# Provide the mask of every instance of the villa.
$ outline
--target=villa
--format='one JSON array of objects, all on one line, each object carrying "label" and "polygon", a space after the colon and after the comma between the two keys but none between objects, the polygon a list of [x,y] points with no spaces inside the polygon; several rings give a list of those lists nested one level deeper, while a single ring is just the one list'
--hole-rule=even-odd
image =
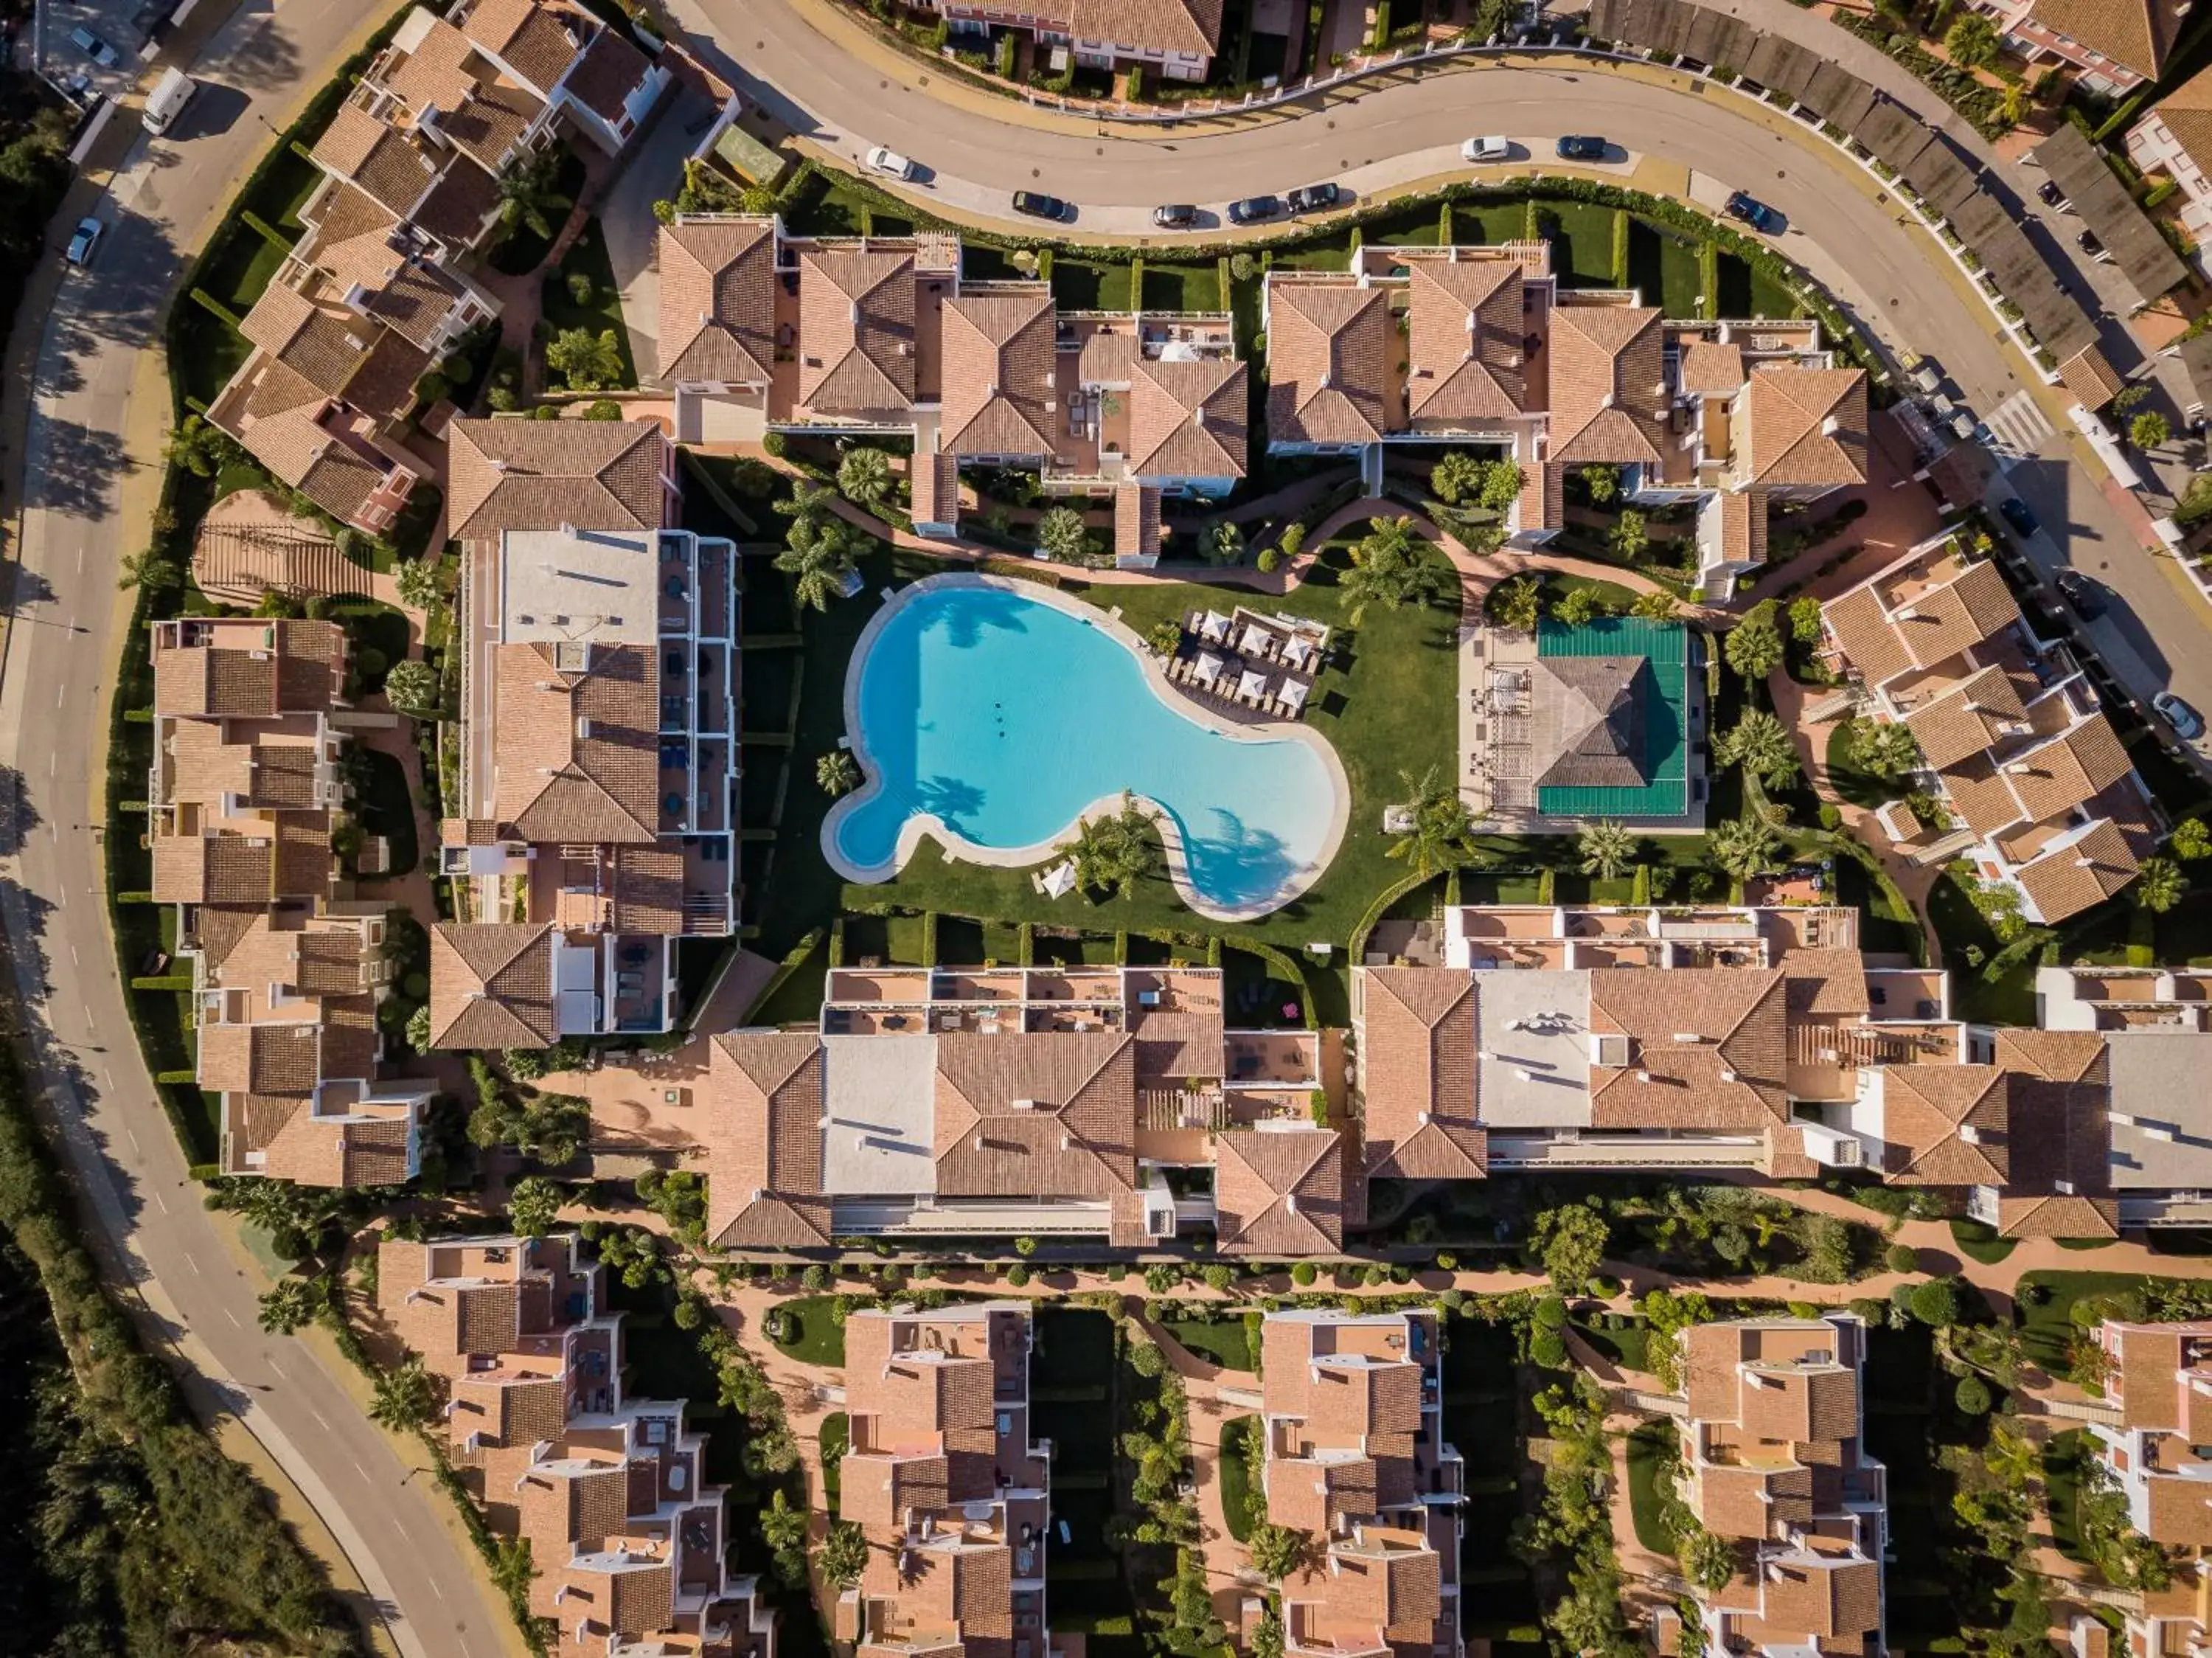
[{"label": "villa", "polygon": [[673,451],[653,423],[454,421],[448,437],[453,460],[448,521],[463,545],[460,789],[441,832],[441,870],[455,881],[459,918],[434,929],[430,972],[433,1044],[459,1048],[545,1046],[566,1035],[662,1033],[676,1020],[676,947],[684,937],[726,938],[737,913],[732,792],[737,774],[735,548],[674,527]]},{"label": "villa", "polygon": [[1923,831],[1901,800],[1882,808],[1884,827],[1920,863],[1967,858],[1983,880],[2010,888],[2027,921],[2053,924],[2105,900],[2126,886],[2156,843],[2157,808],[2069,649],[2033,634],[1994,562],[1972,558],[1952,535],[1930,539],[1823,606],[1824,655],[1850,678],[1850,687],[1808,710],[1816,719],[1857,716],[1905,724],[1918,744],[1922,764],[1906,783],[1939,796],[1954,821],[1948,830]]},{"label": "villa", "polygon": [[1018,30],[1048,51],[1050,65],[1057,70],[1071,59],[1077,66],[1115,71],[1138,66],[1170,81],[1205,81],[1221,44],[1224,12],[1224,0],[1024,0],[1018,8],[980,0],[908,0],[915,9],[945,18],[956,45],[980,38],[988,41],[993,27]]},{"label": "villa", "polygon": [[2197,73],[2161,99],[2130,129],[2126,140],[2128,156],[2145,174],[2162,174],[2175,183],[2184,198],[2179,206],[2180,224],[2200,246],[2212,237],[2212,70]]},{"label": "villa", "polygon": [[1270,450],[1279,454],[1360,455],[1371,486],[1379,483],[1388,448],[1449,443],[1488,447],[1521,467],[1523,490],[1503,522],[1515,546],[1540,546],[1563,527],[1565,472],[1590,464],[1620,467],[1626,497],[1655,504],[1697,501],[1700,582],[1722,591],[1764,561],[1769,503],[1811,501],[1866,480],[1868,405],[1863,371],[1838,366],[1814,323],[1791,321],[1668,322],[1634,290],[1561,290],[1550,268],[1550,244],[1540,240],[1490,247],[1373,247],[1355,252],[1348,273],[1275,269],[1267,275],[1262,305],[1268,348]]},{"label": "villa", "polygon": [[1465,1482],[1462,1460],[1443,1433],[1441,1336],[1436,1311],[1421,1308],[1353,1316],[1336,1310],[1271,1311],[1262,1325],[1263,1443],[1262,1488],[1267,1521],[1320,1539],[1324,1555],[1281,1587],[1285,1652],[1316,1655],[1388,1652],[1456,1658],[1462,1653],[1460,1561]]},{"label": "villa", "polygon": [[720,1248],[821,1249],[836,1237],[1063,1236],[1135,1248],[1210,1224],[1224,1254],[1330,1253],[1340,1248],[1348,1205],[1342,1133],[1316,1125],[1311,1101],[1322,1084],[1320,1039],[1312,1032],[1227,1029],[1219,969],[1172,968],[832,968],[815,1027],[740,1030],[714,1038],[699,1132],[709,1179],[708,1233]]},{"label": "villa", "polygon": [[446,1385],[444,1453],[497,1533],[526,1541],[533,1572],[527,1590],[532,1614],[558,1624],[560,1650],[603,1658],[679,1651],[702,1658],[775,1658],[776,1625],[751,1576],[732,1576],[726,1569],[725,1488],[705,1484],[705,1436],[687,1428],[685,1403],[628,1397],[623,1317],[605,1310],[603,1265],[580,1262],[574,1234],[537,1239],[498,1236],[413,1242],[386,1237],[378,1247],[377,1308],[401,1338]]},{"label": "villa", "polygon": [[1047,493],[1111,504],[1117,562],[1146,568],[1158,560],[1163,498],[1220,496],[1245,474],[1249,419],[1245,366],[1235,358],[1231,320],[1224,314],[1060,311],[1047,282],[964,278],[959,242],[950,237],[793,239],[776,219],[685,214],[660,230],[659,380],[674,395],[678,440],[685,443],[757,442],[767,434],[903,436],[913,442],[911,515],[918,534],[957,533],[960,469],[969,465],[1036,469]]},{"label": "villa", "polygon": [[2181,34],[2192,0],[2118,0],[2108,5],[2091,0],[1970,0],[1974,9],[1992,19],[2000,31],[2004,49],[2033,64],[2057,61],[2071,66],[2082,89],[2117,99],[2162,73]]},{"label": "villa", "polygon": [[1030,1439],[1030,1308],[1022,1301],[990,1301],[921,1312],[908,1307],[855,1310],[845,1323],[844,1402],[850,1443],[839,1468],[838,1518],[860,1527],[871,1547],[860,1583],[837,1592],[830,1622],[840,1649],[867,1652],[985,1651],[1058,1653],[1060,1645],[1046,1631],[1051,1442]]},{"label": "villa", "polygon": [[1617,616],[1577,624],[1543,620],[1533,634],[1487,625],[1466,630],[1459,660],[1462,702],[1458,726],[1467,763],[1460,789],[1479,826],[1491,832],[1571,834],[1589,818],[1609,818],[1649,833],[1697,833],[1704,830],[1706,785],[1699,761],[1705,721],[1702,676],[1693,673],[1695,637],[1681,622]]},{"label": "villa", "polygon": [[149,791],[153,901],[177,906],[177,948],[191,960],[198,1086],[221,1099],[222,1170],[327,1186],[398,1185],[418,1172],[422,1109],[435,1087],[431,1082],[378,1082],[382,1043],[375,1009],[386,993],[386,903],[356,900],[333,861],[332,830],[345,798],[338,766],[345,745],[345,632],[331,622],[227,618],[158,621],[152,626],[155,738]]},{"label": "villa", "polygon": [[[2115,1420],[2092,1420],[2088,1429],[2098,1461],[2126,1499],[2130,1527],[2155,1542],[2197,1557],[2212,1541],[2212,1500],[2206,1496],[2212,1465],[2203,1451],[2212,1437],[2205,1410],[2212,1407],[2212,1321],[2141,1325],[2107,1319],[2095,1328],[2094,1338],[2104,1360],[2103,1398]],[[2192,1558],[2191,1569],[2175,1574],[2184,1624],[2203,1625],[2203,1615],[2195,1606],[2203,1582],[2201,1561]],[[2171,1601],[2144,1614],[2154,1624],[2172,1619],[2178,1608]],[[2168,1632],[2186,1636],[2185,1626]]]},{"label": "villa", "polygon": [[[1736,1567],[1729,1582],[1717,1592],[1692,1589],[1707,1651],[1884,1653],[1883,1563],[1887,1545],[1887,1472],[1863,1448],[1865,1326],[1855,1314],[1834,1313],[1818,1319],[1766,1318],[1696,1326],[1682,1332],[1682,1498],[1701,1526],[1731,1546]],[[1668,1607],[1654,1627],[1665,1650],[1680,1639],[1679,1614]]]}]

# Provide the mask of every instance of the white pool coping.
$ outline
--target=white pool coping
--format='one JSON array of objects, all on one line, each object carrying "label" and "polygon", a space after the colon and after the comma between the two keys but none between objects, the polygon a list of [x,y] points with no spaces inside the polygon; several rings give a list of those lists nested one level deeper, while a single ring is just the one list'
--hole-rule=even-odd
[{"label": "white pool coping", "polygon": [[843,690],[843,714],[849,749],[865,773],[862,786],[831,804],[819,834],[824,859],[843,879],[864,885],[890,881],[908,863],[925,836],[934,838],[950,858],[987,867],[1020,868],[1041,864],[1085,821],[1115,814],[1121,808],[1122,790],[1100,797],[1053,837],[1028,846],[1010,849],[983,846],[954,832],[934,814],[915,814],[905,819],[889,862],[863,868],[847,860],[836,845],[836,832],[846,816],[873,800],[884,789],[883,774],[870,753],[859,714],[860,686],[866,661],[882,628],[918,595],[946,587],[985,588],[1009,592],[1053,607],[1109,635],[1133,654],[1145,682],[1170,711],[1216,734],[1240,741],[1297,741],[1317,753],[1330,780],[1334,797],[1329,826],[1318,859],[1296,870],[1265,902],[1224,908],[1203,898],[1192,886],[1177,825],[1160,802],[1139,794],[1133,796],[1161,833],[1169,875],[1184,905],[1202,917],[1221,922],[1253,921],[1280,909],[1309,889],[1336,859],[1348,826],[1351,802],[1348,779],[1332,743],[1302,723],[1276,721],[1247,724],[1225,719],[1172,689],[1159,657],[1118,617],[1048,586],[975,571],[952,571],[926,577],[896,592],[869,619],[854,648]]}]

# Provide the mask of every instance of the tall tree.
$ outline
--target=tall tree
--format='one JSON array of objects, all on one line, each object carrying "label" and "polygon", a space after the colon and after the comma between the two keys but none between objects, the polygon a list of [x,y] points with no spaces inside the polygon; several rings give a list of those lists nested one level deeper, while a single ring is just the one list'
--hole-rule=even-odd
[{"label": "tall tree", "polygon": [[1448,586],[1446,572],[1430,558],[1426,548],[1416,536],[1412,519],[1404,516],[1371,521],[1370,533],[1351,549],[1352,567],[1345,573],[1340,588],[1351,603],[1350,621],[1357,626],[1370,602],[1395,611],[1408,602],[1432,602],[1442,596]]}]

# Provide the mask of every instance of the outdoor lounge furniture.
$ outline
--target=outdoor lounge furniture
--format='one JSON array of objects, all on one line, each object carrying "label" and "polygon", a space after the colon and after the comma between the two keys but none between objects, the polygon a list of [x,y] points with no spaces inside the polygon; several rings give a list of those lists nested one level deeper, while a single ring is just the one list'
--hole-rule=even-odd
[{"label": "outdoor lounge furniture", "polygon": [[1216,643],[1225,643],[1231,624],[1230,619],[1209,609],[1204,614],[1199,624],[1198,631],[1201,637]]}]

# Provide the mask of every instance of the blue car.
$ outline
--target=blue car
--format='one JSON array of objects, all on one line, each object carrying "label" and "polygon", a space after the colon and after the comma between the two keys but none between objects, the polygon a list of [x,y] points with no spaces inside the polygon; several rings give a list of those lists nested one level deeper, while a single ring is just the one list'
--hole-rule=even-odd
[{"label": "blue car", "polygon": [[1784,225],[1782,216],[1778,211],[1740,190],[1730,196],[1724,205],[1729,215],[1749,224],[1762,234],[1778,235]]},{"label": "blue car", "polygon": [[2024,539],[2032,538],[2039,528],[2039,521],[2031,507],[2022,499],[2014,495],[2000,503],[2000,513],[2014,531]]},{"label": "blue car", "polygon": [[1562,137],[1557,142],[1556,151],[1558,157],[1564,160],[1595,162],[1604,160],[1607,143],[1602,137],[1583,135]]}]

